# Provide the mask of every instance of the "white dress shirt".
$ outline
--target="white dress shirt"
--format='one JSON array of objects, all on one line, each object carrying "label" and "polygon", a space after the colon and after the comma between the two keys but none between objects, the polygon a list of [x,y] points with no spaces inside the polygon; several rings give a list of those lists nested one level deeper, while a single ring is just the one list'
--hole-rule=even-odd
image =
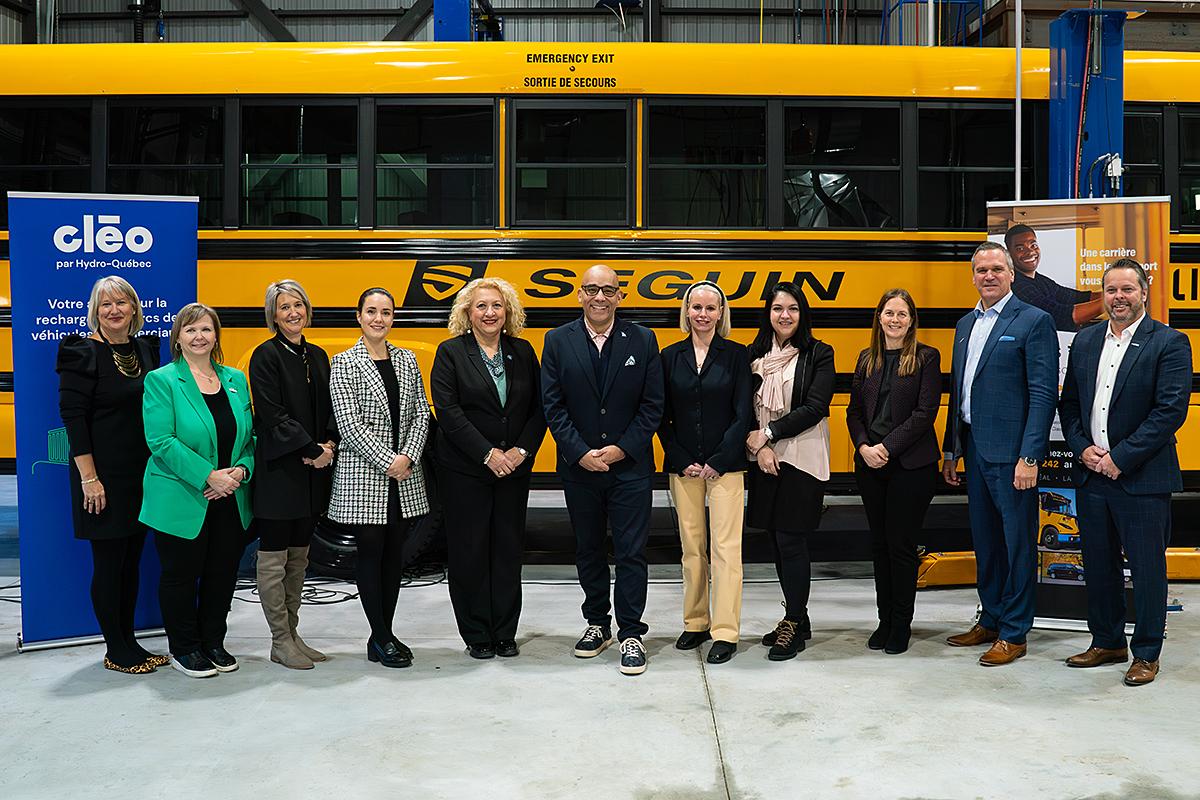
[{"label": "white dress shirt", "polygon": [[969,337],[963,376],[963,395],[960,408],[962,418],[969,426],[971,423],[971,408],[972,386],[976,371],[985,345],[999,317],[1007,303],[1013,295],[1011,291],[988,309],[984,310],[981,299],[977,304],[974,310],[976,318]]},{"label": "white dress shirt", "polygon": [[1095,391],[1090,420],[1090,431],[1092,442],[1098,447],[1106,451],[1111,449],[1107,433],[1109,411],[1116,378],[1122,361],[1130,347],[1130,343],[1137,329],[1145,317],[1144,311],[1142,315],[1118,335],[1113,332],[1111,321],[1106,330],[1096,378]]}]

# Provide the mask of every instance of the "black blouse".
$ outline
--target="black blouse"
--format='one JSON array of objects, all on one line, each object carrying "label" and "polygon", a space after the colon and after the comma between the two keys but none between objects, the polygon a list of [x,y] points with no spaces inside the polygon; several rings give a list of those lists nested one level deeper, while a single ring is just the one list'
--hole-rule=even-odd
[{"label": "black blouse", "polygon": [[400,418],[399,394],[399,385],[393,362],[389,359],[372,360],[379,372],[384,384],[388,399],[389,412],[391,416],[393,437],[392,446],[393,451],[397,451],[399,447],[399,431],[395,421]]},{"label": "black blouse", "polygon": [[872,445],[879,444],[893,429],[890,397],[892,385],[897,372],[900,353],[899,349],[885,350],[875,413],[868,432],[869,443]]},{"label": "black blouse", "polygon": [[217,435],[218,469],[227,469],[231,466],[233,445],[236,438],[236,422],[234,418],[227,394],[223,388],[212,394],[202,394],[212,416]]}]

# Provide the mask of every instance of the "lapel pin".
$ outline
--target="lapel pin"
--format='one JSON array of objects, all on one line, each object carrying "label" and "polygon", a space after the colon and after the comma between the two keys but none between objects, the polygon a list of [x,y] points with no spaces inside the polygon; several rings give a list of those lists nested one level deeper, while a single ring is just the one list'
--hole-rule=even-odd
[{"label": "lapel pin", "polygon": [[634,366],[636,363],[634,356],[630,356],[625,363],[624,366],[628,367],[629,366]]},{"label": "lapel pin", "polygon": [[226,389],[231,393],[232,393],[236,394],[237,392],[236,388],[230,386]]},{"label": "lapel pin", "polygon": [[620,335],[621,335],[622,338],[626,338],[626,334],[623,330]]}]

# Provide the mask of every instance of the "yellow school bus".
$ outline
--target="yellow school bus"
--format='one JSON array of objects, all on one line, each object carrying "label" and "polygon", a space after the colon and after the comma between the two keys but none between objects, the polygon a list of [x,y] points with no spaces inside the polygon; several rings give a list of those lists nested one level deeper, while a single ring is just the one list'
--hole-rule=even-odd
[{"label": "yellow school bus", "polygon": [[[1009,49],[852,46],[546,43],[236,44],[0,46],[0,195],[5,189],[199,195],[199,297],[221,314],[227,359],[244,367],[251,349],[266,337],[262,313],[263,288],[283,276],[301,281],[316,306],[310,338],[335,353],[355,340],[354,302],[366,286],[388,286],[399,299],[393,342],[414,350],[426,376],[455,292],[474,276],[499,275],[516,285],[529,312],[527,336],[538,348],[547,330],[575,317],[578,276],[595,262],[613,266],[628,292],[620,313],[655,330],[661,346],[678,339],[677,311],[684,287],[701,277],[717,281],[731,298],[736,340],[750,341],[768,287],[781,279],[802,283],[812,306],[816,335],[834,347],[839,381],[831,415],[833,491],[851,491],[852,449],[843,418],[850,378],[880,293],[896,285],[910,289],[920,308],[921,340],[940,348],[947,373],[954,322],[976,301],[967,266],[973,247],[983,239],[985,201],[1013,198],[1014,57]],[[1172,194],[1170,323],[1194,338],[1200,319],[1200,119],[1200,54],[1129,52],[1125,65],[1127,194]],[[1046,196],[1048,52],[1024,51],[1025,198]],[[0,458],[13,458],[9,318],[0,318]],[[1189,487],[1200,483],[1200,417],[1192,415],[1179,437]],[[0,307],[8,304],[7,232],[0,232]],[[543,479],[553,472],[554,447],[548,439],[535,464]]]}]

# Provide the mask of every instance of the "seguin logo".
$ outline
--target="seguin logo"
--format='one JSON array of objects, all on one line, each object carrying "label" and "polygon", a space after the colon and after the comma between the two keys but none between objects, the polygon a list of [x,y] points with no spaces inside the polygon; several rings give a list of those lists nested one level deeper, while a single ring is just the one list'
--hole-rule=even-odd
[{"label": "seguin logo", "polygon": [[405,299],[405,306],[438,305],[445,305],[463,288],[471,281],[484,275],[487,267],[488,261],[458,261],[454,262],[432,261],[417,261]]}]

